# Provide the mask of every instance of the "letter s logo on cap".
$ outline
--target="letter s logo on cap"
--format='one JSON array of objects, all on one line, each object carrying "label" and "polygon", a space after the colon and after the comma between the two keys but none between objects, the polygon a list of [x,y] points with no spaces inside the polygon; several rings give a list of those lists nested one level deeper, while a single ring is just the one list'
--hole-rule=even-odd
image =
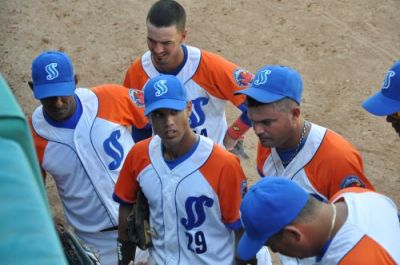
[{"label": "letter s logo on cap", "polygon": [[46,77],[47,80],[52,80],[58,77],[59,75],[59,73],[57,69],[56,70],[57,64],[58,63],[51,63],[45,66],[45,70],[48,75]]},{"label": "letter s logo on cap", "polygon": [[253,83],[256,85],[266,84],[264,83],[266,83],[268,78],[267,79],[267,75],[271,74],[271,70],[267,69],[262,71],[257,74]]},{"label": "letter s logo on cap", "polygon": [[165,80],[161,80],[157,81],[154,85],[154,87],[156,91],[155,96],[159,97],[160,96],[168,92],[168,89],[166,85],[165,85],[167,81]]},{"label": "letter s logo on cap", "polygon": [[389,88],[391,79],[394,75],[395,76],[396,73],[393,71],[388,71],[386,75],[385,74],[384,83],[383,81],[382,89],[386,89]]}]

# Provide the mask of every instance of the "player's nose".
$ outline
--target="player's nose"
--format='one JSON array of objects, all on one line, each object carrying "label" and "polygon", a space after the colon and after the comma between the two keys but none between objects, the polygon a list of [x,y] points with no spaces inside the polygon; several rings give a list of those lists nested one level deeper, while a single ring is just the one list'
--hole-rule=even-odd
[{"label": "player's nose", "polygon": [[154,43],[152,49],[153,47],[153,52],[157,54],[158,54],[162,53],[164,49],[163,50],[163,45],[160,43]]},{"label": "player's nose", "polygon": [[258,135],[264,132],[263,126],[261,124],[257,123],[255,123],[253,122],[252,126],[255,134]]},{"label": "player's nose", "polygon": [[52,106],[55,108],[59,108],[63,107],[64,103],[63,98],[61,97],[54,97],[54,99],[52,101]]}]

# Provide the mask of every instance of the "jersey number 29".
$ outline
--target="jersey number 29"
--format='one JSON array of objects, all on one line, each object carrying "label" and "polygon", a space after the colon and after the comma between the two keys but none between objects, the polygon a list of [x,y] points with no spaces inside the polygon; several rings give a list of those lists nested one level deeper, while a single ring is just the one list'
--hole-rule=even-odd
[{"label": "jersey number 29", "polygon": [[202,231],[198,231],[194,233],[194,235],[188,232],[186,232],[186,235],[188,239],[188,248],[189,250],[198,254],[205,253],[207,250],[207,246],[204,234]]}]

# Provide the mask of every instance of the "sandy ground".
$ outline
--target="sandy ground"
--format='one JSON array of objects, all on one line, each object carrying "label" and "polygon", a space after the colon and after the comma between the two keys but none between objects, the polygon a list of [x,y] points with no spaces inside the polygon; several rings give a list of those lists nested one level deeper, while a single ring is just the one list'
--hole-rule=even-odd
[{"label": "sandy ground", "polygon": [[[265,64],[285,64],[300,70],[304,80],[304,90],[302,108],[305,117],[309,120],[332,129],[345,136],[361,151],[364,161],[366,174],[380,192],[387,194],[400,204],[400,140],[384,119],[371,116],[360,107],[362,100],[379,89],[386,71],[395,60],[400,58],[400,0],[338,0],[334,1],[270,0],[181,0],[188,13],[188,34],[187,43],[218,53],[253,72]],[[146,50],[145,16],[153,1],[127,0],[116,1],[92,0],[85,1],[37,0],[0,0],[0,27],[1,31],[0,54],[0,71],[9,83],[24,111],[28,116],[38,104],[26,83],[30,78],[31,62],[37,54],[44,50],[59,49],[66,51],[74,61],[76,71],[80,77],[80,86],[89,87],[104,83],[121,83],[130,62]],[[257,139],[251,131],[247,134],[246,147],[251,159],[242,161],[245,170],[252,182],[258,178],[255,168],[255,159]],[[61,214],[53,182],[48,182],[50,198],[56,213]],[[237,113],[233,107],[228,106],[228,115],[231,120]]]}]

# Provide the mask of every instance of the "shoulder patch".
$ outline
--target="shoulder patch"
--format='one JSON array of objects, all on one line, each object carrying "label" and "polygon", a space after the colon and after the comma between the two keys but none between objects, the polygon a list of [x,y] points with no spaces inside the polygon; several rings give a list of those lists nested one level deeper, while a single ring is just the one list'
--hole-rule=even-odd
[{"label": "shoulder patch", "polygon": [[342,189],[350,187],[358,187],[365,188],[365,185],[357,176],[351,175],[345,178],[340,185],[341,190]]},{"label": "shoulder patch", "polygon": [[144,106],[144,98],[143,91],[136,89],[129,89],[129,94],[132,100],[139,108],[143,108]]},{"label": "shoulder patch", "polygon": [[249,86],[253,79],[254,75],[250,72],[241,68],[237,68],[234,72],[234,78],[238,86],[242,87],[246,87]]}]

